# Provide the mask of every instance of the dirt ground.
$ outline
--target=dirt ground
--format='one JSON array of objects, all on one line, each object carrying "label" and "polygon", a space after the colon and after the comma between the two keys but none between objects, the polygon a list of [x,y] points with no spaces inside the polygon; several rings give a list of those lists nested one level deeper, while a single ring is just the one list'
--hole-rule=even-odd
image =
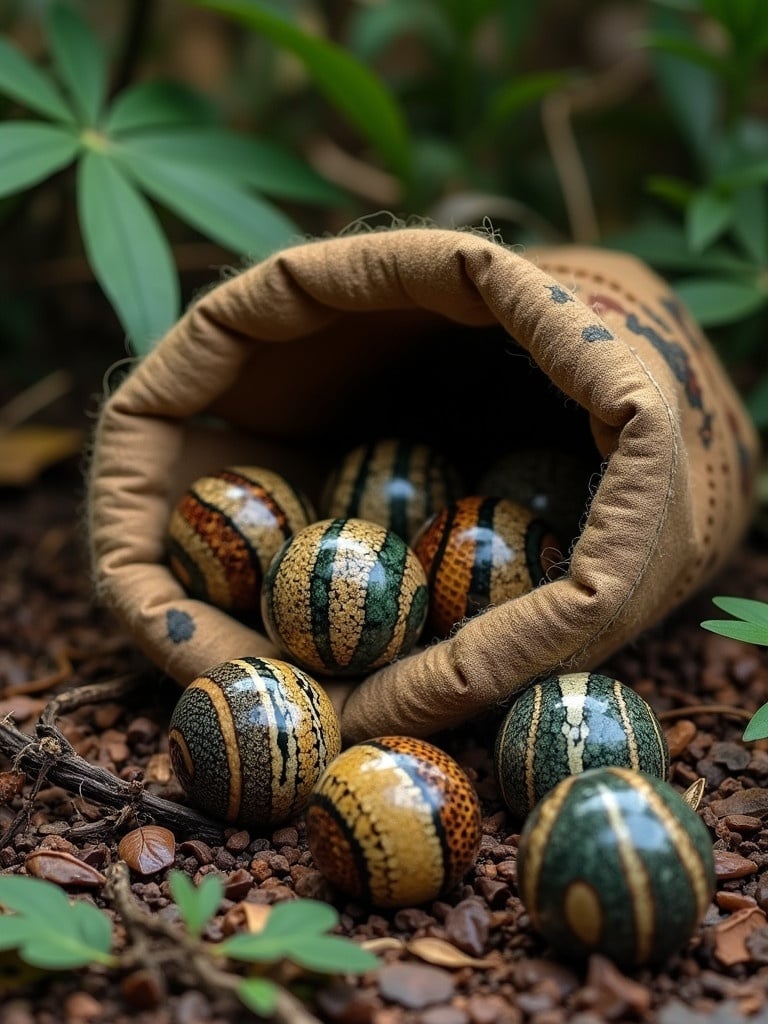
[{"label": "dirt ground", "polygon": [[[502,807],[494,780],[488,742],[494,723],[480,720],[431,739],[457,758],[473,779],[483,804],[483,841],[475,865],[457,889],[430,905],[385,912],[351,903],[331,891],[313,864],[301,819],[264,835],[229,828],[219,839],[176,831],[175,864],[194,877],[216,870],[224,879],[226,898],[205,937],[215,940],[228,930],[240,903],[271,903],[299,896],[328,900],[341,912],[339,933],[361,941],[376,939],[382,967],[361,977],[321,978],[298,988],[315,1020],[347,1024],[597,1024],[601,1021],[655,1021],[659,1024],[727,1024],[745,1019],[768,1022],[768,744],[741,742],[746,715],[768,699],[768,661],[763,649],[713,636],[698,623],[719,615],[710,598],[723,593],[768,600],[768,540],[755,529],[723,573],[677,613],[602,666],[602,670],[636,687],[662,717],[672,753],[671,781],[681,792],[702,777],[706,783],[699,811],[715,844],[717,892],[702,924],[687,946],[660,969],[622,973],[600,956],[577,968],[558,960],[533,931],[516,889],[516,857],[520,826]],[[59,716],[58,727],[82,758],[157,796],[184,802],[168,766],[166,728],[179,690],[147,664],[92,597],[81,526],[83,499],[81,466],[74,460],[49,472],[28,489],[0,491],[0,714],[30,736],[48,701],[67,690],[139,672],[141,688],[123,699],[87,704]],[[20,978],[3,957],[1,1024],[123,1024],[211,1024],[254,1019],[227,996],[217,996],[198,983],[143,986],[135,974],[101,968]],[[29,854],[42,848],[70,852],[102,872],[118,858],[117,842],[136,822],[46,778],[21,824],[18,818],[36,780],[28,771],[23,791],[0,806],[0,833],[16,832],[0,849],[0,872],[23,871]],[[177,920],[163,869],[142,878],[132,874],[132,894],[145,911],[172,925]],[[453,952],[447,964],[435,964],[421,938],[441,938]],[[99,885],[77,893],[115,913]],[[0,772],[10,771],[10,760],[0,742]],[[723,705],[716,714],[699,706]]]}]

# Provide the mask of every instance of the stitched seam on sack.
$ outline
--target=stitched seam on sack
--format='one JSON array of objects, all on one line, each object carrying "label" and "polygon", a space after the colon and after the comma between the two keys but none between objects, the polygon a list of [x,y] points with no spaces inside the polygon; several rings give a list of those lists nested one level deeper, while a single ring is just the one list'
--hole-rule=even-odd
[{"label": "stitched seam on sack", "polygon": [[668,477],[667,490],[663,507],[663,515],[659,517],[658,525],[655,531],[640,569],[633,584],[628,590],[613,614],[593,636],[563,662],[578,658],[608,632],[632,598],[641,581],[644,577],[648,566],[652,559],[657,542],[667,518],[677,468],[679,464],[679,447],[675,434],[676,419],[670,404],[658,382],[636,350],[628,344],[627,349],[633,356],[658,393],[672,427],[672,447],[674,455]]}]

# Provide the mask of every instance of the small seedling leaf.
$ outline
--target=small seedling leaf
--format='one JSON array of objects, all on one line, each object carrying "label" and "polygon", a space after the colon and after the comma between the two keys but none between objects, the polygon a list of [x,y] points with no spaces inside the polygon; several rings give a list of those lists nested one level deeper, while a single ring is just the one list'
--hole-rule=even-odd
[{"label": "small seedling leaf", "polygon": [[61,924],[66,921],[70,908],[70,902],[64,891],[57,886],[47,881],[23,875],[0,876],[0,907],[21,913],[28,919],[38,918],[45,921]]},{"label": "small seedling leaf", "polygon": [[712,604],[731,615],[747,622],[764,625],[768,633],[768,603],[757,600],[725,596],[717,596],[712,598]]},{"label": "small seedling leaf", "polygon": [[118,136],[135,132],[160,131],[174,128],[209,125],[213,119],[213,108],[203,97],[180,83],[156,80],[139,83],[123,91],[112,103],[105,122],[105,130],[109,135]]},{"label": "small seedling leaf", "polygon": [[91,151],[81,161],[78,178],[78,213],[87,255],[94,274],[115,308],[136,352],[144,353],[161,337],[177,318],[180,304],[178,280],[170,248],[153,210],[109,158]]},{"label": "small seedling leaf", "polygon": [[268,1017],[273,1014],[277,1003],[277,986],[269,980],[264,978],[254,978],[242,981],[236,991],[239,998],[243,1004],[259,1016]]},{"label": "small seedling leaf", "polygon": [[35,122],[15,121],[0,125],[0,152],[2,156],[2,170],[0,174],[0,196],[8,195],[37,184],[71,162],[80,148],[80,142],[74,132],[62,126]]},{"label": "small seedling leaf", "polygon": [[768,629],[765,625],[739,620],[706,620],[700,623],[701,627],[719,635],[745,642],[759,645],[768,646]]},{"label": "small seedling leaf", "polygon": [[55,3],[50,10],[48,20],[48,29],[51,47],[55,63],[63,82],[71,96],[84,124],[90,126],[96,126],[106,93],[107,75],[107,64],[105,52],[88,25],[74,9],[63,3]]},{"label": "small seedling leaf", "polygon": [[337,911],[331,906],[319,901],[308,899],[298,899],[278,903],[274,905],[268,918],[262,935],[272,940],[282,937],[291,938],[307,935],[318,935],[333,928],[338,924],[339,918]]},{"label": "small seedling leaf", "polygon": [[286,955],[291,961],[300,966],[315,971],[329,973],[361,973],[379,968],[380,960],[370,951],[362,948],[353,941],[342,936],[328,935],[315,935],[296,939]]},{"label": "small seedling leaf", "polygon": [[116,960],[110,953],[112,938],[112,923],[100,909],[85,901],[69,901],[63,891],[54,884],[25,876],[0,877],[0,903],[11,914],[0,914],[0,949],[17,949],[20,957],[29,965],[50,969],[76,968],[96,962],[113,966]]},{"label": "small seedling leaf", "polygon": [[757,710],[745,729],[742,738],[745,741],[751,741],[768,738],[768,702]]},{"label": "small seedling leaf", "polygon": [[17,101],[29,109],[57,121],[70,122],[74,120],[73,112],[68,106],[55,84],[26,57],[22,52],[5,40],[0,37],[0,93]]},{"label": "small seedling leaf", "polygon": [[715,189],[705,189],[696,192],[691,199],[686,210],[686,234],[689,245],[696,252],[701,252],[720,235],[731,223],[734,213],[734,208],[730,196],[720,194]]},{"label": "small seedling leaf", "polygon": [[168,878],[171,894],[179,909],[189,932],[196,937],[201,935],[206,925],[214,915],[220,904],[223,896],[223,886],[220,878],[216,875],[211,874],[204,876],[199,885],[195,886],[188,876],[182,871],[174,870],[169,873]]}]

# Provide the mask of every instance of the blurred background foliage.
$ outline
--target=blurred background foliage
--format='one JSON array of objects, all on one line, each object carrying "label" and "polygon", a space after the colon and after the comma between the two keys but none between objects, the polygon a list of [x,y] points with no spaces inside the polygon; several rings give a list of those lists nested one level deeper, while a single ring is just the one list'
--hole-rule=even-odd
[{"label": "blurred background foliage", "polygon": [[1,400],[32,384],[48,371],[68,366],[88,389],[114,361],[146,352],[199,290],[224,273],[287,244],[351,227],[359,219],[372,226],[402,219],[452,226],[487,226],[509,244],[586,243],[633,251],[668,278],[714,341],[764,434],[768,437],[768,68],[768,2],[762,0],[337,0],[7,0],[0,9],[0,310]]}]

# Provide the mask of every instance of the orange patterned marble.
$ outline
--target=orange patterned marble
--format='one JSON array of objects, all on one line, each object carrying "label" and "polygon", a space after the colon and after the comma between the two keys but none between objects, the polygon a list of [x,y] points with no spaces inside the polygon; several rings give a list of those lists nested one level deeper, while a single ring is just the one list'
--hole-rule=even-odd
[{"label": "orange patterned marble", "polygon": [[452,503],[425,523],[413,541],[413,549],[427,574],[430,597],[427,630],[438,636],[446,637],[455,625],[487,608],[527,592],[554,574],[563,559],[558,540],[547,525],[525,506],[504,498],[477,496],[469,496]]},{"label": "orange patterned marble", "polygon": [[380,908],[409,906],[429,902],[456,886],[475,861],[481,837],[481,806],[471,781],[460,765],[444,751],[426,741],[404,736],[374,738],[347,748],[329,764],[314,787],[306,811],[307,841],[316,865],[329,882],[343,892]]},{"label": "orange patterned marble", "polygon": [[235,612],[258,611],[264,575],[275,553],[287,539],[314,520],[315,513],[307,498],[276,472],[260,467],[235,466],[198,478],[179,501],[171,516],[168,541],[170,568],[189,594],[225,610]]}]

